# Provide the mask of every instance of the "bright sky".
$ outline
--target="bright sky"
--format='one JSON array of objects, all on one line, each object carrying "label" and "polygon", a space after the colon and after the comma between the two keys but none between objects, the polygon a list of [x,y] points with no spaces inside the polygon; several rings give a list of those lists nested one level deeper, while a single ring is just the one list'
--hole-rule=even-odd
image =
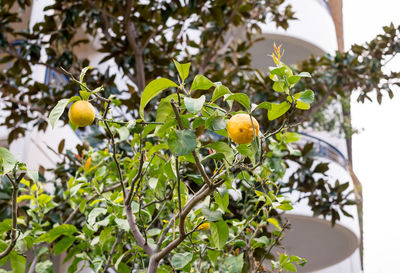
[{"label": "bright sky", "polygon": [[[379,106],[377,102],[363,104],[353,103],[352,108],[353,123],[356,127],[365,130],[353,138],[354,170],[363,184],[364,194],[364,252],[365,273],[400,273],[400,268],[397,264],[400,251],[400,215],[398,211],[399,206],[400,182],[399,176],[400,164],[400,143],[399,139],[400,133],[400,93],[395,93],[395,97],[391,101],[387,98]],[[346,49],[353,43],[361,43],[371,39],[377,34],[382,32],[382,26],[387,25],[393,22],[397,27],[400,23],[400,0],[344,0],[344,24]],[[400,58],[390,63],[389,69],[400,72]]]}]

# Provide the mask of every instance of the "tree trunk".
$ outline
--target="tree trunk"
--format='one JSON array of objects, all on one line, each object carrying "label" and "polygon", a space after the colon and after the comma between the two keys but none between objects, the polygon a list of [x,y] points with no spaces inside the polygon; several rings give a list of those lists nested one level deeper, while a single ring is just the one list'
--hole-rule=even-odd
[{"label": "tree trunk", "polygon": [[155,255],[152,255],[150,259],[149,265],[147,273],[156,273],[158,268],[159,262],[159,260],[155,259]]},{"label": "tree trunk", "polygon": [[142,52],[138,52],[135,54],[136,70],[135,69],[136,77],[136,82],[138,89],[139,96],[141,94],[142,94],[146,84],[145,77],[145,73],[143,56]]}]

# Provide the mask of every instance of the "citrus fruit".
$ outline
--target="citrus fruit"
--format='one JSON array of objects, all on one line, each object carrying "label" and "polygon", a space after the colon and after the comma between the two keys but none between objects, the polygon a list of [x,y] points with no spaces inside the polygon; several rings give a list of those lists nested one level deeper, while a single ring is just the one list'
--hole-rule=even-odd
[{"label": "citrus fruit", "polygon": [[210,226],[210,224],[208,223],[204,223],[200,225],[197,229],[203,231],[208,230]]},{"label": "citrus fruit", "polygon": [[[254,137],[254,134],[258,136],[259,130],[259,125],[256,119],[252,117],[250,120],[250,115],[246,114],[238,114],[231,117],[228,122],[227,127],[228,133],[230,137],[235,143],[240,144],[246,144],[252,142]],[[253,135],[253,124],[254,126],[254,133]]]},{"label": "citrus fruit", "polygon": [[92,106],[90,102],[82,100],[73,103],[69,110],[68,115],[69,118],[71,122],[75,125],[79,127],[83,127],[92,124],[95,118],[95,110],[93,106]]}]

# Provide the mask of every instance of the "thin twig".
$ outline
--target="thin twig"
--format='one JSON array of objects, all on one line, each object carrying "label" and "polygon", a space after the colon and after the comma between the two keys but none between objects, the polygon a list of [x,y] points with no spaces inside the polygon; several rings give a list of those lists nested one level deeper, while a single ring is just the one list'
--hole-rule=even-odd
[{"label": "thin twig", "polygon": [[112,258],[113,255],[116,249],[116,248],[120,241],[121,237],[121,235],[123,234],[119,233],[118,232],[116,240],[113,245],[108,258],[106,263],[104,267],[103,273],[106,273],[108,268],[109,268]]},{"label": "thin twig", "polygon": [[6,249],[2,252],[0,254],[0,259],[4,258],[5,257],[12,251],[16,244],[18,238],[17,233],[17,228],[18,206],[17,202],[19,186],[19,183],[22,179],[25,174],[26,173],[23,173],[19,175],[19,176],[14,182],[8,174],[6,174],[6,175],[13,187],[12,196],[12,222],[11,239],[10,243]]}]

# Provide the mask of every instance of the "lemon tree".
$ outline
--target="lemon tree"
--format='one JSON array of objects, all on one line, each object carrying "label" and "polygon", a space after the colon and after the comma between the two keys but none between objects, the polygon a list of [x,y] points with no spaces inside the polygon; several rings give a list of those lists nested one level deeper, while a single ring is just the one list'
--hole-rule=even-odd
[{"label": "lemon tree", "polygon": [[[53,183],[65,183],[65,190],[56,194],[48,192],[42,183],[43,177],[30,178],[23,173],[18,177],[9,177],[13,184],[22,184],[17,202],[28,207],[29,218],[19,218],[19,223],[3,232],[0,251],[6,247],[11,249],[0,261],[4,263],[10,258],[15,273],[30,267],[39,272],[52,272],[52,256],[64,253],[64,261],[69,263],[68,272],[75,272],[81,267],[89,267],[96,272],[106,272],[110,267],[119,272],[188,272],[232,272],[263,271],[269,268],[292,271],[305,263],[305,259],[292,254],[283,259],[274,255],[288,224],[278,214],[293,208],[293,204],[279,190],[284,170],[279,170],[278,165],[283,166],[283,154],[299,154],[298,150],[290,144],[293,138],[287,130],[292,126],[289,119],[299,111],[307,111],[314,98],[311,90],[294,93],[290,89],[303,77],[310,77],[308,73],[293,74],[290,68],[280,61],[280,48],[275,48],[274,56],[276,67],[271,68],[271,78],[280,85],[277,91],[282,93],[281,101],[255,103],[244,93],[231,93],[227,84],[213,82],[204,75],[196,75],[191,83],[188,79],[191,64],[174,61],[177,72],[175,79],[157,78],[147,84],[142,95],[139,111],[141,118],[133,120],[123,120],[113,116],[113,108],[118,108],[119,99],[113,96],[103,97],[102,87],[91,89],[84,81],[85,68],[78,80],[70,74],[71,80],[81,88],[80,95],[62,99],[51,112],[50,119],[53,127],[66,109],[75,112],[76,103],[85,103],[84,107],[78,109],[86,114],[87,104],[100,105],[95,112],[95,126],[106,135],[102,143],[94,147],[83,145],[77,154],[65,153],[67,158],[56,171],[67,173],[70,168],[74,173],[67,179]],[[272,131],[263,131],[253,116],[257,111],[266,111],[269,120],[278,119],[278,126]],[[1,159],[3,169],[15,172],[16,162],[8,152],[2,152]],[[22,254],[32,250],[37,256],[36,262],[27,262]],[[68,212],[56,218],[48,217],[62,205]],[[7,240],[8,230],[18,230],[20,236]],[[83,125],[69,115],[72,128]],[[151,111],[156,113],[154,121],[146,117]],[[159,100],[156,108],[150,108],[152,100]],[[245,142],[240,134],[246,128]],[[92,122],[92,110],[89,120],[86,125]],[[13,221],[17,221],[18,215],[14,215]],[[267,152],[271,148],[275,145],[273,152]],[[58,152],[63,153],[62,145]]]}]

